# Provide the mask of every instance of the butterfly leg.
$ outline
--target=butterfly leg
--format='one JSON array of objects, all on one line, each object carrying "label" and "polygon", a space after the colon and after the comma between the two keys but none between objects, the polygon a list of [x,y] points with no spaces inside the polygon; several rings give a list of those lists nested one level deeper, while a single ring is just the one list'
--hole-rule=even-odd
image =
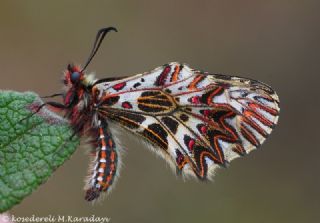
[{"label": "butterfly leg", "polygon": [[107,122],[103,121],[99,121],[99,126],[96,130],[97,139],[96,143],[93,142],[97,147],[95,151],[95,159],[93,163],[90,171],[91,171],[88,182],[86,187],[87,187],[85,198],[88,201],[92,201],[98,198],[101,192],[105,192],[110,191],[112,185],[115,179],[117,173],[118,155],[116,149],[115,144],[109,129],[108,128]]},{"label": "butterfly leg", "polygon": [[41,98],[51,98],[60,96],[63,97],[63,94],[61,93],[56,93],[51,95],[45,96],[41,96]]}]

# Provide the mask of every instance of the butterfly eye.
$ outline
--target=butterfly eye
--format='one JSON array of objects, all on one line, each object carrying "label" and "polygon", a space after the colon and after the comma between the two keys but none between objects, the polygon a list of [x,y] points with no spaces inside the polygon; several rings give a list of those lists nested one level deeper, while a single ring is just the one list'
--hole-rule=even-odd
[{"label": "butterfly eye", "polygon": [[78,72],[73,72],[70,77],[72,83],[74,84],[78,82],[79,82],[80,78],[80,73]]}]

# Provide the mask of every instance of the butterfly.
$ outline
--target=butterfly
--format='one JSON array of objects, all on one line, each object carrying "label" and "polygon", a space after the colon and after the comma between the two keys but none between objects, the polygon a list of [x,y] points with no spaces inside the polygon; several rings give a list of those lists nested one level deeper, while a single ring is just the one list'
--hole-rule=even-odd
[{"label": "butterfly", "polygon": [[119,126],[140,137],[150,144],[153,151],[160,155],[176,170],[177,174],[184,176],[193,176],[203,181],[212,179],[217,167],[226,167],[231,160],[242,156],[259,147],[269,135],[277,123],[279,114],[279,98],[273,89],[264,83],[252,79],[220,74],[213,74],[193,69],[186,64],[174,62],[161,66],[149,72],[121,78],[109,78],[96,80],[92,74],[87,74],[85,70],[98,50],[106,34],[111,31],[118,31],[113,27],[98,30],[92,51],[83,69],[78,66],[69,64],[64,74],[64,84],[66,89],[62,95],[64,103],[50,102],[44,103],[63,110],[73,129],[75,135],[92,137],[90,143],[95,158],[90,165],[90,172],[85,187],[86,191],[85,200],[94,201],[104,192],[110,191],[119,174],[120,162],[119,146],[116,142],[111,125]]}]

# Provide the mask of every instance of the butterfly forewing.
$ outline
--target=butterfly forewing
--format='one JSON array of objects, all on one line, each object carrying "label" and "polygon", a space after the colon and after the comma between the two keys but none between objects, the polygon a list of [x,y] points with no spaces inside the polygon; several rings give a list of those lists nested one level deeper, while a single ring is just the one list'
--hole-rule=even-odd
[{"label": "butterfly forewing", "polygon": [[114,81],[101,81],[95,85],[93,90],[98,93],[98,115],[108,120],[114,121],[130,131],[143,137],[155,147],[155,151],[161,155],[182,174],[196,176],[201,179],[211,178],[216,167],[225,165],[234,158],[243,155],[260,146],[270,133],[277,122],[279,111],[279,100],[275,92],[268,85],[249,79],[217,74],[211,74],[191,69],[187,64],[171,63],[157,68],[153,71]]}]

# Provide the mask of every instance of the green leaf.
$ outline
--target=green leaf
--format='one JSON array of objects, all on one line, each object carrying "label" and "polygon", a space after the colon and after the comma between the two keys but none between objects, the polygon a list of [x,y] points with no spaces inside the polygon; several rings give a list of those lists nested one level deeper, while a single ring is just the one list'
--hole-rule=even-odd
[{"label": "green leaf", "polygon": [[30,116],[43,103],[36,94],[30,92],[22,93],[7,91],[0,91],[0,213],[9,209],[14,205],[20,203],[24,197],[28,195],[48,179],[55,169],[64,163],[73,153],[79,144],[79,138],[76,137],[70,138],[73,133],[67,122],[62,118],[44,107],[37,114]]}]

